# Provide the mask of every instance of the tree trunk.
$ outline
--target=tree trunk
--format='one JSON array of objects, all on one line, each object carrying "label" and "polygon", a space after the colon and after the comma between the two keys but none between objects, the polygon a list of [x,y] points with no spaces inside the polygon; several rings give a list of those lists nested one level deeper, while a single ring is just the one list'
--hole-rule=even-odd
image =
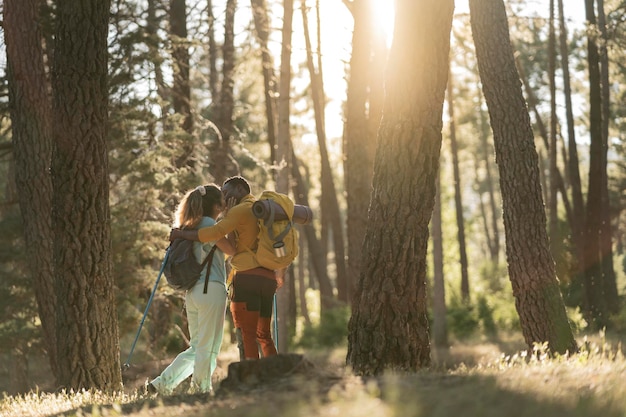
[{"label": "tree trunk", "polygon": [[157,8],[156,1],[158,0],[148,0],[147,5],[147,16],[146,25],[147,43],[154,68],[154,74],[157,93],[160,99],[161,112],[161,116],[164,120],[169,113],[168,104],[170,100],[169,97],[168,89],[164,80],[163,71],[161,67],[161,49],[162,47],[158,32],[159,32],[159,19],[156,13]]},{"label": "tree trunk", "polygon": [[[320,298],[320,313],[333,307],[335,303],[332,284],[328,275],[326,259],[325,253],[319,240],[316,235],[314,226],[312,224],[304,227],[303,232],[306,238],[310,261],[314,274],[317,278],[319,284]],[[301,174],[299,168],[299,163],[293,152],[293,147],[291,147],[292,157],[292,172],[293,182],[292,187],[296,202],[298,204],[310,206],[308,199],[308,187],[305,183],[305,180]]]},{"label": "tree trunk", "polygon": [[[188,47],[188,41],[186,4],[186,0],[170,0],[170,32],[172,53],[173,71],[172,101],[174,110],[182,119],[181,128],[189,135],[193,135],[193,121],[191,112],[190,71],[190,57]],[[193,150],[193,146],[189,146],[188,149]]]},{"label": "tree trunk", "polygon": [[310,74],[311,84],[311,94],[313,102],[316,130],[320,152],[321,166],[322,200],[322,215],[328,214],[330,224],[332,229],[333,245],[335,255],[334,258],[336,266],[336,277],[338,296],[339,301],[347,302],[347,287],[343,224],[331,167],[327,149],[324,116],[324,92],[320,80],[320,67],[316,71],[313,61],[305,0],[302,0],[301,5],[307,60],[307,66]]},{"label": "tree trunk", "polygon": [[57,6],[56,39],[52,83],[54,95],[53,114],[55,122],[53,128],[54,148],[52,158],[52,223],[54,234],[54,263],[57,304],[57,343],[59,378],[60,385],[68,389],[94,388],[109,391],[122,389],[116,305],[110,255],[111,249],[107,149],[106,145],[108,110],[107,69],[107,35],[109,11],[109,0],[82,0],[71,2],[59,2]]},{"label": "tree trunk", "polygon": [[436,179],[436,190],[435,203],[431,222],[433,266],[433,298],[432,303],[433,307],[433,341],[435,346],[439,348],[448,348],[448,337],[446,315],[445,289],[443,265],[443,249],[441,205],[440,182],[440,174],[438,171]]},{"label": "tree trunk", "polygon": [[530,120],[522,94],[520,79],[515,67],[504,4],[502,0],[469,0],[472,29],[483,90],[489,110],[499,168],[506,239],[506,249],[509,273],[524,338],[530,349],[537,343],[547,342],[549,351],[562,353],[575,351],[577,347],[571,331],[556,277],[554,263],[550,253],[539,178],[538,161]]},{"label": "tree trunk", "polygon": [[[603,137],[602,112],[602,100],[600,58],[597,44],[598,40],[593,31],[589,31],[587,45],[590,95],[589,100],[590,112],[589,116],[590,146],[589,172],[585,230],[584,281],[588,321],[596,329],[601,329],[609,324],[609,316],[608,304],[606,303],[605,284],[606,275],[603,266],[604,257],[610,254],[602,252],[602,227],[605,199],[604,194],[607,189],[607,176],[606,167],[607,143]],[[592,28],[596,26],[596,20],[593,0],[585,0],[587,22]]]},{"label": "tree trunk", "polygon": [[[545,147],[549,153],[549,158],[552,158],[552,147],[556,147],[556,132],[557,126],[552,126],[551,120],[551,132],[549,136],[540,112],[537,106],[537,99],[533,91],[523,70],[521,63],[516,58],[516,65],[526,93],[527,105],[535,116],[536,125]],[[550,159],[550,186],[544,189],[544,193],[553,192],[551,187],[554,185],[561,194],[566,214],[567,221],[571,224],[574,218],[569,200],[565,183],[557,164]],[[552,132],[554,132],[554,145],[551,145],[552,137]],[[551,201],[552,197],[548,195],[545,201]],[[556,120],[556,115],[551,115]],[[552,219],[551,221],[557,221],[558,216],[556,220]]]},{"label": "tree trunk", "polygon": [[454,3],[450,0],[428,0],[417,2],[410,0],[398,0],[396,4],[395,32],[386,75],[386,97],[378,140],[368,223],[363,250],[363,268],[356,288],[349,328],[347,362],[358,375],[379,375],[386,369],[412,371],[427,366],[430,362],[430,352],[426,294],[426,259],[429,223],[435,200],[435,185],[442,139],[442,112],[448,73],[450,34]]},{"label": "tree trunk", "polygon": [[27,393],[29,391],[28,362],[27,348],[24,346],[13,346],[10,355],[10,389],[12,393],[17,394]]},{"label": "tree trunk", "polygon": [[222,53],[223,57],[222,76],[222,83],[220,91],[220,99],[216,111],[216,117],[215,122],[221,135],[211,148],[211,173],[217,183],[222,183],[226,178],[236,174],[239,170],[236,162],[231,154],[231,144],[234,134],[233,123],[234,101],[234,73],[235,61],[234,30],[235,14],[237,5],[236,0],[227,0],[226,4],[224,38]]},{"label": "tree trunk", "polygon": [[[494,244],[490,248],[492,261],[497,266],[499,262],[500,248],[500,234],[499,227],[500,211],[496,202],[496,197],[494,187],[495,180],[491,168],[492,163],[490,162],[493,156],[490,145],[487,140],[489,128],[484,111],[480,110],[480,133],[481,147],[483,151],[483,157],[485,162],[486,182],[489,201],[491,225],[493,236],[492,243]],[[478,99],[482,102],[482,96]]]},{"label": "tree trunk", "polygon": [[554,0],[549,0],[549,30],[548,53],[548,72],[550,95],[550,122],[549,145],[548,149],[549,153],[549,195],[548,206],[549,220],[548,224],[550,243],[553,258],[557,258],[558,254],[557,252],[562,245],[557,242],[559,235],[558,227],[557,176],[557,156],[558,152],[557,147],[557,131],[556,94],[556,46],[554,20]]},{"label": "tree trunk", "polygon": [[208,53],[209,59],[209,89],[213,103],[219,103],[219,77],[217,67],[218,48],[215,39],[215,18],[213,10],[213,4],[212,0],[207,0],[208,26],[208,39],[209,49]]},{"label": "tree trunk", "polygon": [[457,229],[457,237],[459,245],[459,259],[461,270],[461,296],[463,301],[469,303],[470,299],[470,291],[468,271],[468,264],[466,248],[465,234],[461,188],[461,182],[459,165],[458,150],[454,114],[454,95],[453,78],[449,74],[447,87],[448,97],[448,111],[450,127],[450,142],[452,158],[453,171],[455,195],[455,202]]},{"label": "tree trunk", "polygon": [[[570,294],[574,294],[577,303],[584,312],[588,310],[579,298],[582,293],[582,261],[584,257],[584,231],[585,213],[579,167],[580,167],[577,149],[573,112],[569,65],[569,57],[567,33],[563,7],[563,0],[558,0],[559,18],[560,27],[559,36],[561,63],[563,74],[564,96],[567,126],[568,152],[568,158],[567,170],[571,186],[572,208],[572,221],[570,225],[572,232],[574,267],[574,274],[570,287]],[[570,301],[573,296],[569,295]]]},{"label": "tree trunk", "polygon": [[56,378],[58,374],[57,363],[55,327],[56,300],[54,295],[53,254],[53,235],[51,221],[51,207],[52,183],[49,172],[52,152],[52,133],[50,121],[51,104],[48,93],[49,87],[45,66],[38,12],[39,2],[35,0],[5,0],[4,5],[4,37],[6,45],[8,82],[11,113],[12,139],[17,192],[24,228],[25,247],[38,248],[31,253],[30,272],[33,278],[33,285],[42,327],[43,339],[52,371]]},{"label": "tree trunk", "polygon": [[600,234],[600,248],[605,298],[609,312],[616,315],[620,309],[620,301],[617,288],[616,277],[613,265],[613,258],[612,239],[613,233],[609,195],[608,189],[607,156],[609,144],[609,126],[611,114],[610,107],[610,92],[611,86],[609,78],[609,61],[607,45],[610,41],[606,26],[606,17],[604,11],[604,0],[596,0],[598,13],[598,26],[601,38],[599,43],[600,74],[602,97],[602,135],[603,159],[602,164],[604,168],[602,191],[602,218]]},{"label": "tree trunk", "polygon": [[347,88],[346,116],[343,149],[345,186],[347,198],[347,212],[346,216],[348,256],[346,281],[348,302],[350,302],[354,291],[354,285],[359,275],[362,259],[362,247],[366,225],[373,169],[376,136],[371,134],[371,125],[375,119],[377,131],[379,116],[371,104],[375,98],[367,93],[374,90],[376,84],[381,84],[381,78],[373,77],[372,57],[374,52],[374,40],[372,34],[374,30],[372,11],[368,0],[358,0],[351,3],[351,9],[354,21],[352,41],[352,50]]},{"label": "tree trunk", "polygon": [[[290,129],[290,100],[291,78],[291,53],[293,9],[293,0],[284,0],[283,5],[283,20],[281,54],[278,112],[278,135],[276,139],[276,150],[272,154],[276,161],[286,164],[285,169],[281,169],[276,172],[276,185],[278,191],[286,194],[289,190],[290,167],[295,161],[292,152]],[[277,313],[279,333],[286,335],[291,334],[290,329],[295,326],[295,321],[290,321],[291,302],[294,301],[295,309],[295,286],[285,285],[278,293],[278,308]],[[289,345],[287,337],[281,337],[278,342],[278,348],[280,352],[286,353]],[[271,120],[268,112],[268,124],[274,124],[273,115]],[[293,278],[286,275],[285,279],[289,279],[293,284]],[[270,98],[266,93],[266,107]],[[270,88],[268,83],[265,88]],[[288,270],[287,275],[292,272]]]},{"label": "tree trunk", "polygon": [[[480,213],[483,225],[483,229],[485,240],[487,247],[487,255],[493,255],[493,239],[491,236],[491,232],[489,228],[489,223],[486,206],[483,197],[483,191],[480,177],[478,156],[476,155],[474,162],[474,170],[476,179],[477,187],[478,201]],[[492,261],[496,262],[495,261],[492,257]]]},{"label": "tree trunk", "polygon": [[184,166],[195,167],[194,149],[193,122],[191,110],[190,67],[190,57],[188,47],[186,0],[170,0],[169,18],[170,28],[170,46],[172,53],[173,84],[170,90],[173,110],[176,115],[174,129],[182,129],[183,134],[176,135],[180,138],[175,165],[179,168]]},{"label": "tree trunk", "polygon": [[299,311],[300,315],[304,320],[307,326],[311,325],[311,321],[309,313],[306,295],[307,286],[304,279],[306,270],[309,270],[307,259],[307,249],[304,237],[300,232],[299,239],[299,243],[300,249],[298,265],[298,272],[297,276],[298,282],[298,297],[300,309]]},{"label": "tree trunk", "polygon": [[264,83],[265,105],[267,120],[267,137],[270,148],[270,160],[273,166],[280,162],[276,157],[276,152],[275,148],[276,142],[276,101],[275,97],[276,93],[276,81],[274,77],[274,71],[273,60],[268,45],[270,29],[269,24],[269,19],[265,0],[251,0],[252,11],[254,19],[257,38],[261,49],[262,71]]},{"label": "tree trunk", "polygon": [[543,193],[543,201],[549,201],[549,194],[548,177],[547,175],[548,169],[546,166],[546,159],[540,149],[538,152],[538,157],[539,173],[540,179],[541,189]]}]

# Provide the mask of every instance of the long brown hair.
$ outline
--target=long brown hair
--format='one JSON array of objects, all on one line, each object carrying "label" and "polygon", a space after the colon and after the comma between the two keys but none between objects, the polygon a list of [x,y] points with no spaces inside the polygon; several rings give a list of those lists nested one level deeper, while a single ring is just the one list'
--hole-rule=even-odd
[{"label": "long brown hair", "polygon": [[205,216],[210,217],[213,213],[214,208],[216,204],[221,206],[222,202],[222,194],[220,188],[213,183],[208,185],[200,186],[187,192],[180,201],[175,214],[174,227],[188,229],[197,227],[201,220]]}]

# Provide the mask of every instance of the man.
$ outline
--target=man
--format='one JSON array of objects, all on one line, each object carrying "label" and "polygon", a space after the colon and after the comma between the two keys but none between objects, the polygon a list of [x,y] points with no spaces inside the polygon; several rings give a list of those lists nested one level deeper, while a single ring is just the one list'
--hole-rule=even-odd
[{"label": "man", "polygon": [[204,242],[217,240],[227,234],[233,238],[236,251],[231,260],[231,265],[234,271],[230,307],[236,331],[241,333],[244,348],[239,350],[241,357],[247,359],[259,359],[258,345],[264,357],[278,354],[271,336],[271,320],[274,294],[282,282],[285,270],[274,271],[261,267],[256,260],[254,252],[259,231],[258,220],[253,214],[252,206],[255,201],[248,183],[243,177],[236,176],[227,179],[222,186],[222,193],[229,208],[221,220],[212,226],[195,230],[187,230],[173,229],[170,234],[170,241],[179,238]]}]

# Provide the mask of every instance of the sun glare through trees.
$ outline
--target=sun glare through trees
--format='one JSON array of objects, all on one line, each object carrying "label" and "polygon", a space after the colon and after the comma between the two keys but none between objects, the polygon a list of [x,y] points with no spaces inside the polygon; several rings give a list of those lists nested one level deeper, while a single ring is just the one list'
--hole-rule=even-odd
[{"label": "sun glare through trees", "polygon": [[393,38],[394,17],[395,13],[394,7],[394,3],[386,0],[373,0],[373,12],[376,25],[384,32],[387,44],[388,48],[389,47]]}]

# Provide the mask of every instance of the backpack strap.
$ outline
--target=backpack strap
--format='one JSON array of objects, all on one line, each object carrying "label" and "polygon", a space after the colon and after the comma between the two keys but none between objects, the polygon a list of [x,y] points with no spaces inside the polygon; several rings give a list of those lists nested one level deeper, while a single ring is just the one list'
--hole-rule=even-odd
[{"label": "backpack strap", "polygon": [[274,236],[273,229],[273,225],[275,217],[275,210],[274,206],[270,202],[269,207],[269,219],[265,220],[265,224],[267,228],[269,237],[274,241],[282,241],[292,227],[292,222],[291,219],[285,228],[278,236]]},{"label": "backpack strap", "polygon": [[215,243],[202,264],[207,264],[207,268],[205,276],[205,281],[204,286],[203,293],[206,294],[208,290],[208,286],[210,270],[212,265],[214,254],[217,248],[218,247]]},{"label": "backpack strap", "polygon": [[[210,261],[210,258],[212,261],[212,253],[214,252],[215,246],[214,244],[212,248],[209,252],[200,265],[202,267],[199,269],[203,269],[206,264]],[[180,230],[189,230],[184,227]],[[210,267],[210,262],[209,264],[209,268],[207,268],[207,272]],[[172,243],[170,241],[170,247]]]}]

